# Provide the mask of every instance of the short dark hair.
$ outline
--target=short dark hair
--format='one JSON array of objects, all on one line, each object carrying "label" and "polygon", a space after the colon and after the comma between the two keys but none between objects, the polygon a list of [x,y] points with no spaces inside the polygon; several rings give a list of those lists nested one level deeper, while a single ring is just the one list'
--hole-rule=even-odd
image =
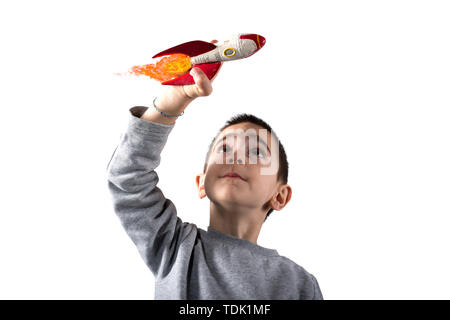
[{"label": "short dark hair", "polygon": [[[223,130],[232,125],[245,122],[249,122],[260,126],[264,128],[274,136],[279,145],[279,166],[277,176],[277,181],[280,181],[284,184],[286,184],[288,180],[288,171],[289,167],[285,150],[281,142],[275,133],[272,129],[270,125],[263,120],[251,114],[242,113],[231,117],[219,131],[216,135],[211,142],[209,146],[204,165],[203,173],[206,172],[208,160],[214,143],[217,138]],[[265,219],[273,212],[272,207],[268,212]]]}]

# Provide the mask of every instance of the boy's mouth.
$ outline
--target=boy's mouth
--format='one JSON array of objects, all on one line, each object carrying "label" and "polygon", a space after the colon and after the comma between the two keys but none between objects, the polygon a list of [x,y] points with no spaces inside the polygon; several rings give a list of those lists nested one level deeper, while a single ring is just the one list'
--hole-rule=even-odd
[{"label": "boy's mouth", "polygon": [[228,178],[226,177],[233,178],[238,178],[245,181],[245,179],[244,179],[238,174],[234,172],[229,172],[227,173],[221,177],[224,178]]}]

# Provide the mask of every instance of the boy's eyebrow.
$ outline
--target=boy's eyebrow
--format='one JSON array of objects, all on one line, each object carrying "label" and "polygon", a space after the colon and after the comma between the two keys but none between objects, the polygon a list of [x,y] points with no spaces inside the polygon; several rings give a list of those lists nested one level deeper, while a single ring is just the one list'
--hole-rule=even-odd
[{"label": "boy's eyebrow", "polygon": [[[255,136],[258,138],[258,142],[259,142],[265,146],[271,155],[271,153],[270,148],[268,146],[266,142],[262,139],[260,139],[259,135],[246,135],[246,136],[250,137],[250,136],[254,137]],[[231,133],[222,137],[222,139],[220,140],[215,144],[213,149],[215,149],[219,143],[223,143],[225,141],[226,137],[231,136],[237,136],[237,134],[235,133]]]}]

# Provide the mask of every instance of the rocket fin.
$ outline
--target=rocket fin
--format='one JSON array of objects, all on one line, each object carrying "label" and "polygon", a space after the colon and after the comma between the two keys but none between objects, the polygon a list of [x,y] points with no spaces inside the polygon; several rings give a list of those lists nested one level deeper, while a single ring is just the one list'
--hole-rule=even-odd
[{"label": "rocket fin", "polygon": [[217,47],[213,43],[197,40],[195,40],[178,45],[163,51],[153,56],[152,58],[156,58],[165,55],[176,53],[180,53],[185,54],[191,57],[210,51]]}]

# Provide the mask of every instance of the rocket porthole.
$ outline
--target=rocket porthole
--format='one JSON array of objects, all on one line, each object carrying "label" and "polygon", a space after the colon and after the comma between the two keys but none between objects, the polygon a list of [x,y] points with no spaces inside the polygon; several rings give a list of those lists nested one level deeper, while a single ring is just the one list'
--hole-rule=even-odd
[{"label": "rocket porthole", "polygon": [[224,55],[227,57],[231,57],[235,55],[236,54],[236,50],[232,48],[227,48],[226,50],[225,48]]}]

